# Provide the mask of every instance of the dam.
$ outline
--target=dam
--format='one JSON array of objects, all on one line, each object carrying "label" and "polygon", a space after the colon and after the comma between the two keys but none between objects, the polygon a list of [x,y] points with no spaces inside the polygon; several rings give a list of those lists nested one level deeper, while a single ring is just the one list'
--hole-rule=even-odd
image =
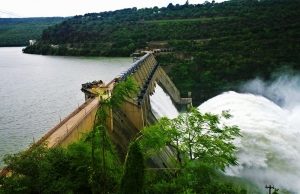
[{"label": "dam", "polygon": [[[163,69],[159,65],[154,56],[153,53],[147,53],[134,62],[128,70],[106,84],[101,81],[82,84],[82,90],[85,95],[85,102],[76,109],[64,119],[51,129],[40,139],[33,145],[39,145],[45,142],[48,147],[54,147],[58,146],[65,147],[74,142],[78,141],[85,134],[92,130],[95,118],[95,115],[102,99],[110,96],[113,91],[115,85],[125,80],[130,76],[134,79],[138,86],[138,91],[136,96],[125,100],[120,108],[113,108],[110,112],[107,125],[111,139],[115,144],[119,153],[124,156],[127,151],[127,148],[130,142],[138,132],[146,126],[156,122],[156,118],[151,110],[150,97],[154,92],[157,84],[161,86],[166,93],[168,93],[174,103],[178,106],[187,106],[191,104],[193,100],[189,97],[183,99],[179,91]],[[156,166],[164,166],[168,156],[165,154],[164,159],[156,160]],[[96,88],[101,91],[101,95],[92,91]],[[171,154],[171,149],[165,153]],[[1,173],[3,174],[5,170]]]}]

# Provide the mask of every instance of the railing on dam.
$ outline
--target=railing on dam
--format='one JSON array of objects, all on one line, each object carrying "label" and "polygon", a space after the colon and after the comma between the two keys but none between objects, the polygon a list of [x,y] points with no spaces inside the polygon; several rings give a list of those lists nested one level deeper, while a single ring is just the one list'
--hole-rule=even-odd
[{"label": "railing on dam", "polygon": [[127,71],[122,73],[119,79],[119,81],[123,81],[129,76],[136,72],[143,64],[143,62],[152,54],[148,53],[146,55],[142,56],[139,60],[135,61],[132,65]]},{"label": "railing on dam", "polygon": [[[77,138],[73,137],[73,140],[69,139],[68,142],[73,142],[79,139],[80,139],[81,135],[78,133],[85,133],[89,131],[87,128],[88,128],[93,124],[94,120],[94,113],[99,105],[99,101],[96,97],[95,99],[91,99],[85,102],[57,125],[46,133],[37,143],[36,141],[36,145],[39,145],[46,142],[48,147],[53,147],[61,145],[66,145],[66,143],[62,143],[62,142],[66,142],[69,136],[70,137],[75,131],[77,132],[76,137],[77,135]],[[83,122],[87,119],[89,119],[88,126],[83,126]]]},{"label": "railing on dam", "polygon": [[149,89],[149,85],[153,80],[154,75],[158,67],[158,63],[157,62],[151,70],[149,74],[149,75],[144,83],[144,84],[138,96],[138,105],[141,105],[143,103],[145,95],[146,95]]}]

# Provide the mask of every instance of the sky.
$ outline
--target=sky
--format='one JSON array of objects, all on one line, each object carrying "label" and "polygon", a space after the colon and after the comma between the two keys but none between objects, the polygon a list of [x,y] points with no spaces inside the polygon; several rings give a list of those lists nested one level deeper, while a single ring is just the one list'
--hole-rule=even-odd
[{"label": "sky", "polygon": [[[40,17],[63,16],[67,16],[82,15],[86,13],[109,11],[126,8],[136,7],[139,8],[152,7],[156,6],[161,7],[166,7],[169,3],[178,4],[184,4],[187,0],[105,0],[43,0],[0,0],[0,17]],[[189,0],[189,4],[195,4],[202,3],[206,0]],[[220,2],[222,0],[216,0],[216,2]]]}]

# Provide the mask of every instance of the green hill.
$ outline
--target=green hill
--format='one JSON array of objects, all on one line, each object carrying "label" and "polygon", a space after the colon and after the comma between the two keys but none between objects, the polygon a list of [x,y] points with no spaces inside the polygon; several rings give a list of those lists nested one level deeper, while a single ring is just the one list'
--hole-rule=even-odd
[{"label": "green hill", "polygon": [[284,66],[294,69],[300,70],[300,0],[233,0],[221,3],[208,3],[193,5],[169,5],[163,8],[126,9],[110,12],[92,13],[81,16],[76,16],[49,28],[44,31],[40,40],[37,44],[26,48],[23,52],[41,54],[64,55],[109,56],[128,56],[137,49],[142,49],[148,47],[166,47],[173,48],[173,53],[159,55],[158,60],[169,72],[175,83],[183,93],[192,92],[196,104],[221,92],[230,89],[236,89],[240,82],[259,76],[270,79],[273,72]]},{"label": "green hill", "polygon": [[52,25],[62,22],[65,18],[57,17],[51,17],[49,18],[0,18],[0,46],[23,46],[28,45],[28,40],[33,39],[40,39],[43,30]]}]

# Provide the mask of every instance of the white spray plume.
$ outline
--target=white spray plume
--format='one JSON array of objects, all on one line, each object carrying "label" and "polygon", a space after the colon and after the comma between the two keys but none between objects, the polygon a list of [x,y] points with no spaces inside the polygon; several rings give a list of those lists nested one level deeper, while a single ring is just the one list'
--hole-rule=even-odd
[{"label": "white spray plume", "polygon": [[300,142],[298,138],[300,134],[300,78],[296,76],[291,76],[285,75],[279,77],[272,83],[266,83],[259,79],[248,82],[243,88],[244,92],[249,92],[255,94],[242,94],[234,92],[226,92],[207,101],[199,107],[200,111],[205,112],[211,112],[216,114],[220,114],[222,110],[229,110],[233,117],[227,124],[240,126],[243,137],[235,141],[239,149],[238,155],[239,165],[227,169],[228,174],[247,178],[255,183],[263,190],[266,184],[270,184],[274,185],[278,188],[284,188],[295,193],[300,193]]},{"label": "white spray plume", "polygon": [[293,108],[298,105],[300,104],[300,77],[298,76],[289,75],[285,75],[277,76],[277,77],[274,82],[268,83],[259,78],[257,78],[248,82],[244,85],[241,87],[242,91],[260,95],[264,96],[268,98],[277,104],[283,107],[288,109]]}]

